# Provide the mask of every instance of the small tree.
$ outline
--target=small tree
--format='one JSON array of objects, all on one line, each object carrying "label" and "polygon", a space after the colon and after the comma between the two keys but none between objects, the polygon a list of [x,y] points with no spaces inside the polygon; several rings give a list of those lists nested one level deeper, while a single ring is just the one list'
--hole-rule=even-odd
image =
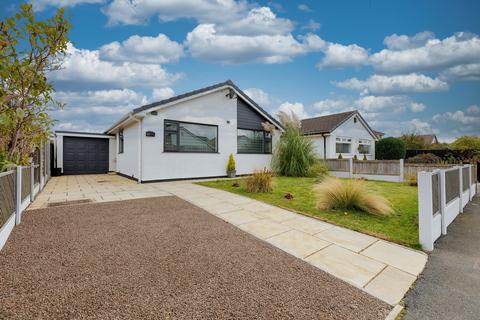
[{"label": "small tree", "polygon": [[397,138],[390,137],[388,138],[384,138],[376,142],[375,149],[375,153],[376,159],[383,160],[393,160],[404,159],[406,154],[406,149],[405,144],[402,140]]},{"label": "small tree", "polygon": [[476,136],[462,136],[450,144],[450,148],[453,150],[459,151],[463,154],[465,158],[480,158],[480,137]]},{"label": "small tree", "polygon": [[0,157],[4,157],[0,161],[13,162],[19,164],[26,164],[36,144],[47,136],[53,123],[47,112],[52,108],[63,106],[53,98],[54,87],[47,79],[48,72],[60,69],[62,58],[66,52],[70,25],[69,21],[64,17],[64,10],[60,8],[53,17],[45,21],[37,21],[34,16],[31,4],[20,4],[20,12],[0,22]]},{"label": "small tree", "polygon": [[230,153],[229,158],[227,164],[227,173],[230,172],[235,171],[236,167],[235,161],[232,153],[231,155]]},{"label": "small tree", "polygon": [[416,133],[414,132],[409,132],[402,134],[403,135],[399,138],[404,141],[406,149],[425,149],[426,147],[424,140]]}]

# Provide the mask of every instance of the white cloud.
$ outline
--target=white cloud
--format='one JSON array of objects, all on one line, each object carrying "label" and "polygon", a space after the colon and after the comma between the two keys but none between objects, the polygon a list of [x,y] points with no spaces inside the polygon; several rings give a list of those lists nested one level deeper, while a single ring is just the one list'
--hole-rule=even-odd
[{"label": "white cloud", "polygon": [[158,16],[159,20],[164,21],[170,21],[183,18],[189,18],[194,19],[202,23],[211,23],[230,22],[241,18],[241,15],[247,11],[248,5],[245,1],[223,0],[186,0],[182,1],[166,0],[138,0],[134,1],[122,0],[114,0],[103,9],[104,14],[108,17],[109,24],[115,25],[116,24],[132,25],[145,24],[153,16]]},{"label": "white cloud", "polygon": [[304,4],[299,4],[298,7],[299,10],[306,12],[312,12],[312,11],[308,5]]},{"label": "white cloud", "polygon": [[177,62],[183,54],[183,48],[181,44],[171,40],[165,35],[160,33],[157,37],[143,37],[136,35],[130,37],[121,43],[117,41],[104,45],[99,50],[100,54],[100,58],[113,61],[122,61],[159,64]]},{"label": "white cloud", "polygon": [[433,116],[433,124],[438,130],[441,136],[448,140],[452,140],[457,137],[464,135],[480,135],[480,107],[477,105],[472,105],[462,110],[450,111],[442,113],[438,113]]},{"label": "white cloud", "polygon": [[316,116],[320,116],[348,111],[354,110],[355,109],[354,105],[351,101],[343,100],[326,99],[324,100],[318,101],[313,104],[313,108],[316,112]]},{"label": "white cloud", "polygon": [[480,106],[476,105],[473,105],[469,106],[466,110],[467,113],[472,114],[480,114]]},{"label": "white cloud", "polygon": [[294,114],[300,119],[308,118],[309,116],[305,109],[304,105],[301,103],[297,102],[293,103],[287,102],[282,103],[277,109],[276,112],[277,113],[281,111],[286,113],[289,114],[293,113]]},{"label": "white cloud", "polygon": [[360,66],[364,65],[368,63],[368,50],[365,49],[355,44],[348,45],[344,45],[335,43],[329,43],[327,47],[323,50],[325,55],[321,61],[317,65],[318,68],[336,68],[353,67]]},{"label": "white cloud", "polygon": [[57,110],[50,112],[50,115],[59,122],[56,126],[57,129],[89,131],[103,131],[116,120],[128,112],[135,108],[148,103],[148,99],[144,94],[125,88],[124,89],[102,90],[93,90],[77,92],[73,91],[60,91],[55,93],[55,98],[66,104],[64,110]]},{"label": "white cloud", "polygon": [[308,46],[297,41],[291,34],[285,35],[260,35],[254,36],[228,35],[218,34],[215,25],[211,24],[201,24],[188,33],[186,43],[190,53],[195,58],[207,61],[229,64],[254,63],[265,63],[270,64],[288,62],[295,56],[303,54],[309,50]]},{"label": "white cloud", "polygon": [[268,93],[258,88],[249,88],[243,91],[253,100],[262,107],[268,107],[272,104],[271,103],[270,97]]},{"label": "white cloud", "polygon": [[174,90],[173,89],[168,87],[163,87],[165,88],[154,88],[152,91],[152,96],[151,100],[154,101],[159,101],[173,97],[175,94]]},{"label": "white cloud", "polygon": [[441,72],[439,78],[445,81],[459,81],[472,80],[476,81],[480,80],[480,63],[476,63],[472,64],[465,64],[456,66],[445,70]]},{"label": "white cloud", "polygon": [[88,4],[103,3],[106,1],[104,0],[33,0],[29,1],[31,2],[35,11],[39,11],[43,10],[47,7],[49,6],[58,7],[71,7],[82,4]]},{"label": "white cloud", "polygon": [[228,23],[217,25],[217,32],[222,34],[231,35],[245,35],[249,36],[260,35],[281,35],[290,33],[293,29],[293,23],[287,19],[279,18],[273,13],[269,7],[252,8],[245,17],[237,20],[231,21]]},{"label": "white cloud", "polygon": [[435,33],[428,31],[424,31],[418,33],[413,36],[401,35],[394,34],[390,36],[385,37],[384,42],[388,49],[393,50],[402,50],[416,48],[423,46],[430,40],[435,39]]},{"label": "white cloud", "polygon": [[439,131],[435,129],[434,129],[430,123],[425,121],[423,121],[417,118],[414,118],[406,123],[406,130],[402,130],[402,132],[414,132],[420,134],[425,134],[436,133]]},{"label": "white cloud", "polygon": [[412,73],[407,75],[383,76],[385,75],[374,75],[365,80],[360,80],[356,78],[352,78],[344,81],[335,83],[338,87],[346,89],[359,91],[365,94],[385,95],[403,93],[419,93],[443,91],[448,90],[448,84],[445,82],[436,78],[434,79],[424,75]]},{"label": "white cloud", "polygon": [[411,111],[416,113],[424,111],[426,108],[425,104],[412,102],[410,106],[410,109]]},{"label": "white cloud", "polygon": [[306,30],[316,31],[321,28],[321,24],[316,21],[312,19],[310,19],[307,24],[306,23],[303,27],[302,25],[302,29],[308,29]]},{"label": "white cloud", "polygon": [[[423,46],[400,50],[392,50],[386,49],[374,54],[370,58],[370,62],[376,71],[391,73],[404,73],[434,70],[441,70],[463,64],[480,63],[480,39],[476,34],[460,32],[442,40],[436,39],[429,39]],[[406,42],[410,43],[412,42],[409,38]],[[402,45],[396,44],[396,46],[402,48]]]},{"label": "white cloud", "polygon": [[108,88],[129,87],[151,87],[168,86],[180,78],[181,74],[172,74],[168,72],[158,64],[144,64],[127,62],[115,63],[101,59],[98,50],[77,49],[69,43],[68,48],[68,54],[63,63],[63,69],[51,73],[50,76],[55,82],[57,86],[68,85],[75,88],[91,87],[98,88],[103,86]]}]

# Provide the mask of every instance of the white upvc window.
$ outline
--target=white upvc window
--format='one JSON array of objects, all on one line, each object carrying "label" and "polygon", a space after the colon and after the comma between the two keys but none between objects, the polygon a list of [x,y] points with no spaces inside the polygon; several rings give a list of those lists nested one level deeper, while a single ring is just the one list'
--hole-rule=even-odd
[{"label": "white upvc window", "polygon": [[337,154],[346,153],[351,153],[352,138],[341,137],[337,137],[336,140],[336,152]]},{"label": "white upvc window", "polygon": [[367,139],[359,139],[358,152],[361,154],[371,154],[371,147],[372,141]]}]

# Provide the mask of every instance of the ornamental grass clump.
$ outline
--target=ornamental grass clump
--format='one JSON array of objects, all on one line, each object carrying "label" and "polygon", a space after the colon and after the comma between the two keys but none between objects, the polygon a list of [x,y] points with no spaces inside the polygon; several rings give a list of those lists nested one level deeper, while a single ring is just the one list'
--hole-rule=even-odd
[{"label": "ornamental grass clump", "polygon": [[356,210],[375,215],[388,215],[394,212],[394,211],[389,201],[383,197],[374,193],[368,189],[363,181],[357,180],[343,180],[330,177],[326,179],[316,187],[317,203],[317,208],[325,210],[340,210],[345,211],[352,210]]},{"label": "ornamental grass clump", "polygon": [[256,193],[260,193],[271,192],[273,189],[273,173],[266,169],[262,169],[264,170],[259,170],[255,171],[252,175],[246,178],[246,188],[248,192]]},{"label": "ornamental grass clump", "polygon": [[281,137],[273,156],[273,167],[276,173],[283,176],[305,177],[309,175],[311,166],[313,165],[316,159],[314,149],[311,141],[301,134],[300,129],[300,120],[292,113],[290,115],[284,112],[279,112],[278,116],[285,130]]}]

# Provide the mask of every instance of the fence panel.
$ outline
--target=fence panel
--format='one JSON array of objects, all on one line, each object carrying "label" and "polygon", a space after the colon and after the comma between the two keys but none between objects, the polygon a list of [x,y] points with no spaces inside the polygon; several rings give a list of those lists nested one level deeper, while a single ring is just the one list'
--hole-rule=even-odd
[{"label": "fence panel", "polygon": [[440,180],[439,173],[436,173],[432,175],[432,209],[433,207],[432,214],[434,215],[440,212],[440,196],[441,192],[440,185]]},{"label": "fence panel", "polygon": [[353,160],[353,174],[360,174],[383,175],[389,175],[396,176],[400,175],[401,170],[400,167],[400,161],[396,160]]},{"label": "fence panel", "polygon": [[453,171],[448,171],[445,173],[446,195],[446,202],[447,204],[458,197],[459,197],[459,170],[451,170]]},{"label": "fence panel", "polygon": [[404,173],[406,176],[409,175],[415,175],[415,176],[420,172],[430,172],[439,169],[444,169],[451,168],[455,165],[449,164],[423,164],[405,163],[404,166]]},{"label": "fence panel", "polygon": [[349,164],[349,160],[347,159],[326,159],[325,161],[329,171],[339,171],[348,172],[350,171]]},{"label": "fence panel", "polygon": [[462,188],[463,192],[464,192],[468,190],[470,186],[469,182],[470,180],[470,171],[469,167],[465,167],[463,168],[462,169]]},{"label": "fence panel", "polygon": [[16,175],[16,171],[7,171],[9,172],[0,173],[0,228],[8,219],[15,210]]},{"label": "fence panel", "polygon": [[22,167],[22,171],[21,188],[21,200],[23,201],[28,197],[29,197],[31,190],[31,167]]}]

